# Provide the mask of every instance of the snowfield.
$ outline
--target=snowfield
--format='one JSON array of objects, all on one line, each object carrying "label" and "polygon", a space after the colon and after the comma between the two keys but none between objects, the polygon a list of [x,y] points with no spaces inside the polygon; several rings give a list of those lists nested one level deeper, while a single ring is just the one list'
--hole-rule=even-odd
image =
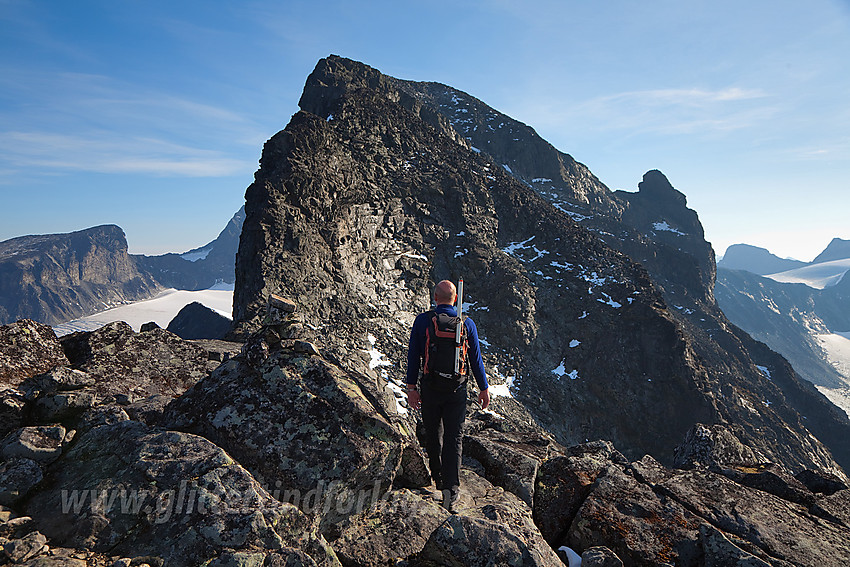
[{"label": "snowfield", "polygon": [[95,330],[109,323],[117,321],[126,321],[135,331],[139,331],[142,324],[153,321],[164,329],[185,305],[197,301],[226,317],[232,318],[233,285],[218,285],[208,290],[194,291],[168,289],[151,299],[123,305],[95,314],[61,324],[53,328],[58,337],[77,331],[88,331]]},{"label": "snowfield", "polygon": [[844,387],[834,389],[817,386],[818,390],[850,416],[850,332],[818,335],[816,337],[826,352],[829,360],[840,373],[844,375],[847,381]]},{"label": "snowfield", "polygon": [[802,283],[816,289],[822,289],[837,284],[850,268],[850,259],[841,259],[828,262],[823,262],[764,276],[778,282],[787,283]]}]

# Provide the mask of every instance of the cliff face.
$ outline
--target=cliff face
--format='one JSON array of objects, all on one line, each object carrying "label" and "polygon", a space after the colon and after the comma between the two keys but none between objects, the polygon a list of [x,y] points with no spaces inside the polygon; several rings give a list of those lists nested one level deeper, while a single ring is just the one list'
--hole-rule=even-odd
[{"label": "cliff face", "polygon": [[105,225],[71,233],[20,237],[0,243],[0,322],[5,323],[25,318],[34,319],[47,324],[55,324],[104,309],[115,304],[148,298],[160,288],[155,280],[139,270],[127,252],[127,244],[123,231],[115,225]]},{"label": "cliff face", "polygon": [[[748,350],[749,337],[731,327],[713,303],[714,260],[695,214],[660,172],[648,172],[637,194],[608,194],[585,172],[578,176],[589,184],[570,186],[570,175],[561,178],[564,189],[553,197],[530,187],[504,159],[496,159],[458,133],[450,120],[410,89],[364,65],[334,56],[319,63],[305,86],[301,107],[288,126],[266,143],[258,172],[246,193],[246,216],[237,257],[234,315],[237,335],[257,329],[269,292],[292,297],[303,305],[305,322],[324,351],[350,368],[367,368],[370,349],[386,356],[385,377],[403,374],[409,326],[416,314],[428,308],[433,283],[444,278],[467,281],[465,301],[485,340],[485,360],[494,383],[511,382],[513,396],[564,444],[605,437],[630,457],[647,453],[669,462],[674,447],[695,422],[731,423],[740,437],[776,461],[795,467],[811,465],[838,471],[828,449],[809,433],[795,407],[797,398],[829,407],[825,399],[805,390],[791,369],[777,369],[772,381],[759,371]],[[847,420],[829,418],[822,431],[850,432]]]}]

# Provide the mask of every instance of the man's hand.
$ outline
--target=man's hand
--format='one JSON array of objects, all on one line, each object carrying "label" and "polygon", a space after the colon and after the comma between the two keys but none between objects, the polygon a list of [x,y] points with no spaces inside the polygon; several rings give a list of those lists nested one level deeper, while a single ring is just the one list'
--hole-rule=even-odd
[{"label": "man's hand", "polygon": [[490,401],[489,388],[484,390],[479,393],[478,400],[481,405],[481,409],[484,410],[489,406]]},{"label": "man's hand", "polygon": [[407,399],[409,407],[415,410],[419,410],[421,406],[421,397],[419,391],[415,389],[408,388],[407,393]]}]

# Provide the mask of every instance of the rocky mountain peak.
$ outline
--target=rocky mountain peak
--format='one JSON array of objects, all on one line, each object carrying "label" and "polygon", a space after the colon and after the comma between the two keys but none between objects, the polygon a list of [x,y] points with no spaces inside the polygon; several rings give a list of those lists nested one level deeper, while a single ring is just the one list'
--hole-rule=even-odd
[{"label": "rocky mountain peak", "polygon": [[[649,172],[639,193],[607,195],[611,208],[551,196],[519,177],[509,164],[470,143],[427,94],[440,88],[434,84],[412,84],[387,77],[364,65],[334,57],[320,61],[302,96],[303,110],[265,144],[260,168],[246,194],[246,214],[237,258],[233,337],[248,337],[262,325],[269,293],[291,297],[299,303],[305,335],[327,356],[345,368],[391,381],[403,376],[406,347],[413,317],[428,309],[434,283],[444,278],[467,281],[466,311],[477,323],[485,342],[485,362],[494,384],[506,386],[511,398],[564,444],[595,438],[610,438],[628,458],[650,453],[664,463],[695,421],[742,423],[739,439],[792,468],[817,463],[821,469],[840,470],[822,443],[810,434],[792,405],[811,396],[790,369],[776,370],[769,381],[756,369],[768,356],[754,360],[713,303],[714,256],[695,213],[660,172]],[[824,436],[850,425],[815,420],[807,410],[808,425]],[[843,462],[850,454],[829,442]],[[435,127],[434,116],[442,116],[446,127]]]},{"label": "rocky mountain peak", "polygon": [[660,207],[669,207],[670,205],[682,208],[687,207],[687,201],[685,195],[674,188],[666,176],[660,170],[650,170],[644,174],[642,180],[638,185],[639,193],[645,196],[645,198],[657,201]]},{"label": "rocky mountain peak", "polygon": [[818,255],[811,263],[817,263],[843,259],[850,258],[850,240],[844,240],[840,238],[833,238],[825,250]]}]

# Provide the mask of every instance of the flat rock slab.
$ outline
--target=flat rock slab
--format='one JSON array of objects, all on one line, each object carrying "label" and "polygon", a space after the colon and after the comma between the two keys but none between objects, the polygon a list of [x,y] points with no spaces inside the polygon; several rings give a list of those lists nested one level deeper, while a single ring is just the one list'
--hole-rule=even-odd
[{"label": "flat rock slab", "polygon": [[47,464],[56,460],[61,454],[66,435],[66,429],[60,425],[36,426],[24,427],[8,435],[0,444],[0,457],[6,459],[21,458],[30,459],[39,463]]}]

